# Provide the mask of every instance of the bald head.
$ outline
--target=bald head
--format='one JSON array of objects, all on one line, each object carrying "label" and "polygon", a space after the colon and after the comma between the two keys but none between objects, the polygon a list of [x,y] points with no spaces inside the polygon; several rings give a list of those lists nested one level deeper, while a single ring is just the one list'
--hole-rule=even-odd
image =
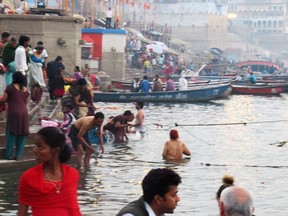
[{"label": "bald head", "polygon": [[250,194],[246,189],[239,187],[234,186],[236,187],[229,187],[223,190],[220,197],[220,215],[223,216],[252,216],[253,211],[253,209],[254,211],[252,198]]}]

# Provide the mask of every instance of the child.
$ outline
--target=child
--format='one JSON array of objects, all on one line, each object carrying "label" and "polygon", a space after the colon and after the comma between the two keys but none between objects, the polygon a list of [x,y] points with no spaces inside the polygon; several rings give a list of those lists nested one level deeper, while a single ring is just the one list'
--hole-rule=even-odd
[{"label": "child", "polygon": [[59,126],[65,135],[66,139],[66,143],[70,148],[73,154],[74,149],[72,145],[70,137],[67,135],[70,133],[70,129],[73,124],[76,120],[74,116],[71,112],[73,108],[73,106],[71,105],[63,105],[62,110],[62,111],[64,114],[64,119],[63,123]]},{"label": "child", "polygon": [[53,79],[53,83],[54,93],[55,98],[62,98],[65,92],[65,82],[63,77],[64,75],[64,71],[62,68],[59,72],[59,74]]},{"label": "child", "polygon": [[73,79],[76,81],[80,79],[81,78],[81,74],[79,66],[75,66],[74,68],[74,72]]}]

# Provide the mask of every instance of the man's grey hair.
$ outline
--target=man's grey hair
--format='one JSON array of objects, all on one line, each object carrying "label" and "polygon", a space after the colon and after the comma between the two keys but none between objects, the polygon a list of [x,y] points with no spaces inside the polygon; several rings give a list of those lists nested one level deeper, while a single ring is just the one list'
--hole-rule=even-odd
[{"label": "man's grey hair", "polygon": [[220,199],[220,202],[223,203],[225,215],[230,216],[252,216],[254,210],[252,197],[250,193],[245,189],[240,187],[228,187],[222,191]]}]

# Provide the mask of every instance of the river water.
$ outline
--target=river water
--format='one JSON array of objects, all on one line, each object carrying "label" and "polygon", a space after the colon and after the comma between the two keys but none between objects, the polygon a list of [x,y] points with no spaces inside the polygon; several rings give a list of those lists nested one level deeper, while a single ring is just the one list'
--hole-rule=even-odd
[{"label": "river water", "polygon": [[[267,216],[274,215],[288,215],[288,208],[287,204],[288,190],[286,186],[288,171],[287,146],[278,147],[279,142],[288,140],[287,128],[288,124],[288,95],[273,97],[232,95],[227,99],[219,100],[207,103],[187,104],[148,104],[144,107],[146,115],[146,123],[147,133],[143,139],[137,134],[128,135],[130,139],[128,144],[111,144],[105,146],[105,154],[96,161],[92,158],[90,170],[82,171],[78,194],[79,202],[83,215],[100,215],[111,216],[116,214],[125,204],[138,198],[142,193],[140,184],[143,178],[151,168],[168,167],[179,173],[182,178],[182,183],[179,187],[180,200],[174,214],[181,216],[218,216],[218,208],[215,199],[215,194],[221,184],[221,179],[224,174],[232,174],[235,179],[235,184],[247,188],[253,195],[255,207],[255,215]],[[182,140],[186,143],[192,154],[191,158],[178,163],[165,163],[161,157],[162,152],[165,141],[169,139],[169,130],[174,127],[176,123],[181,126],[176,127]],[[8,175],[0,175],[0,215],[16,215],[17,195],[16,191],[18,178],[21,173],[16,172]],[[135,111],[133,104],[95,103],[106,116],[119,114],[128,109]],[[248,123],[246,124],[222,125],[228,123]],[[157,123],[163,126],[157,128]],[[221,124],[216,126],[210,124]]]}]

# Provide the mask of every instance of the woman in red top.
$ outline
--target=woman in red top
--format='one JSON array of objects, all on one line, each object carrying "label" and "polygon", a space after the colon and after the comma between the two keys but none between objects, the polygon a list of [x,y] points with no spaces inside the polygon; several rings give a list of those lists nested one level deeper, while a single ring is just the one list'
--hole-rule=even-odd
[{"label": "woman in red top", "polygon": [[19,200],[18,216],[27,216],[28,206],[32,206],[32,216],[49,216],[53,215],[70,216],[81,216],[77,200],[77,190],[79,175],[77,170],[63,163],[69,160],[71,154],[69,148],[65,143],[65,136],[58,128],[52,127],[46,127],[39,130],[35,137],[35,146],[33,150],[36,159],[40,164],[25,171],[22,175],[18,187],[19,193],[18,202]]}]

